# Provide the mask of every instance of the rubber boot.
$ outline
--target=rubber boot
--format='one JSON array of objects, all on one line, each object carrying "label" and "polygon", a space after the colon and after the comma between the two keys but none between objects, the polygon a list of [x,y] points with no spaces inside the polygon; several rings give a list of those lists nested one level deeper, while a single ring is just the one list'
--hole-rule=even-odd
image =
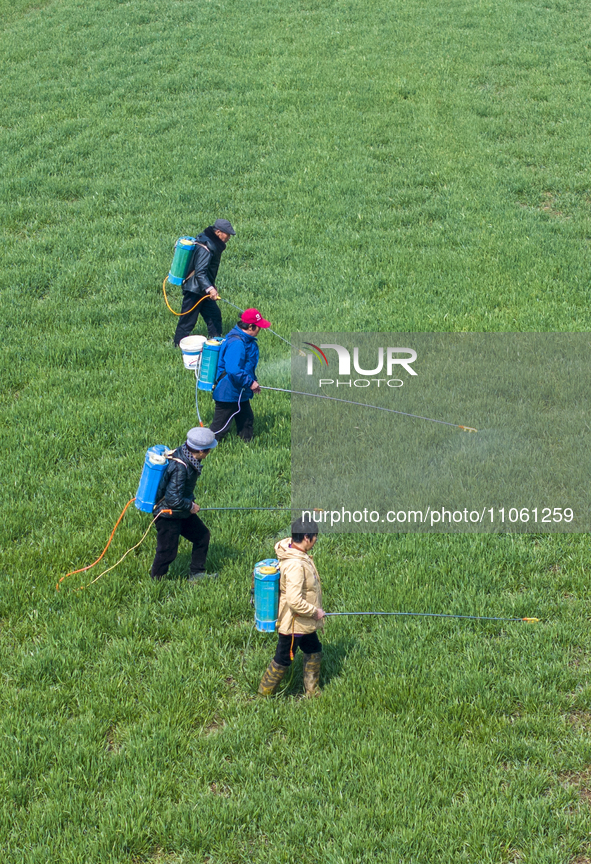
[{"label": "rubber boot", "polygon": [[319,685],[319,681],[322,656],[322,652],[318,652],[311,654],[303,654],[303,676],[305,692],[305,696],[310,697],[320,695],[321,691]]},{"label": "rubber boot", "polygon": [[273,659],[264,674],[258,689],[258,694],[265,696],[272,696],[276,691],[289,667],[279,665]]}]

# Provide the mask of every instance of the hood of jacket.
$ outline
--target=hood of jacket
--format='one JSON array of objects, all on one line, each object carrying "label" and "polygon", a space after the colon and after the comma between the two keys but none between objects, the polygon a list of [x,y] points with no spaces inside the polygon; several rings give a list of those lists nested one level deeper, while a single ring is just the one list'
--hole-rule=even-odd
[{"label": "hood of jacket", "polygon": [[227,244],[222,241],[215,233],[215,230],[213,226],[209,226],[196,238],[199,242],[204,243],[210,247],[212,251],[216,251],[221,254],[225,249]]},{"label": "hood of jacket", "polygon": [[276,543],[275,548],[276,555],[280,562],[292,558],[304,560],[309,560],[312,558],[309,554],[291,546],[291,538],[289,537]]}]

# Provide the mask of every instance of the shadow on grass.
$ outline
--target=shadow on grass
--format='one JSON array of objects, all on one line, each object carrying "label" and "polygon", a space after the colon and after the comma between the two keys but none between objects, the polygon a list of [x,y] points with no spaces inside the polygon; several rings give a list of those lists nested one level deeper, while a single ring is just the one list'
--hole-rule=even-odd
[{"label": "shadow on grass", "polygon": [[[208,556],[206,568],[207,572],[219,571],[228,563],[241,557],[240,551],[234,546],[226,544],[214,543],[210,548]],[[187,577],[190,567],[191,555],[190,551],[186,550],[178,553],[177,557],[170,567],[166,578],[179,580]]]},{"label": "shadow on grass", "polygon": [[275,428],[279,419],[276,412],[272,413],[268,411],[264,411],[258,403],[254,403],[253,411],[254,415],[253,440],[246,442],[241,440],[238,434],[234,420],[231,421],[226,434],[222,438],[219,443],[228,446],[229,443],[235,441],[243,447],[256,446],[257,439],[265,435],[271,435],[275,432]]},{"label": "shadow on grass", "polygon": [[[348,655],[356,645],[355,641],[351,639],[341,639],[328,643],[324,641],[320,683],[321,687],[325,687],[334,679],[339,677],[344,663]],[[286,696],[300,696],[303,692],[302,652],[298,651],[293,663],[285,688],[280,692]]]}]

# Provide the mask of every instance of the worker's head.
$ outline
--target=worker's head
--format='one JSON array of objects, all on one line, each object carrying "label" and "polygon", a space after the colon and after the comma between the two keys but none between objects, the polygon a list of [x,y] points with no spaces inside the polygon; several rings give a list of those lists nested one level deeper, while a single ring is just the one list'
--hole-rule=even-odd
[{"label": "worker's head", "polygon": [[231,236],[235,236],[236,233],[229,221],[224,219],[217,219],[214,224],[214,232],[223,243],[227,243]]},{"label": "worker's head", "polygon": [[248,334],[256,337],[261,330],[270,327],[270,322],[263,318],[260,312],[254,308],[249,308],[243,312],[237,324],[238,327],[248,333]]},{"label": "worker's head", "polygon": [[292,544],[294,544],[303,551],[308,551],[313,548],[318,536],[318,528],[316,523],[312,521],[301,519],[293,521],[291,528],[291,536]]},{"label": "worker's head", "polygon": [[192,456],[200,461],[207,457],[217,445],[217,441],[214,434],[210,429],[202,427],[193,427],[187,434],[186,445]]}]

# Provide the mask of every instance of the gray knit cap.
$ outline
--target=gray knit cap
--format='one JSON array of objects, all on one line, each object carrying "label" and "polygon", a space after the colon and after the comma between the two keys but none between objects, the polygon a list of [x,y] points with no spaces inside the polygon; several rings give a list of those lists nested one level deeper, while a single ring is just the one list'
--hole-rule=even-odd
[{"label": "gray knit cap", "polygon": [[187,438],[186,440],[187,446],[193,450],[205,450],[214,449],[218,443],[213,432],[209,428],[201,427],[193,427],[187,434]]}]

